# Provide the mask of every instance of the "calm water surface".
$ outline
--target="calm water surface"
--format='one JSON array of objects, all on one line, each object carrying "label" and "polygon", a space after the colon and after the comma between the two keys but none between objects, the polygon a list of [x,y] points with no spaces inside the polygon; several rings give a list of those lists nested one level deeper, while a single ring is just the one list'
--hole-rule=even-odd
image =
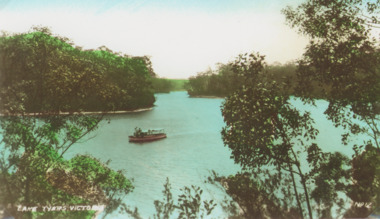
[{"label": "calm water surface", "polygon": [[[224,193],[219,189],[203,181],[210,175],[209,171],[214,170],[221,175],[228,175],[236,173],[241,168],[230,159],[231,151],[223,145],[220,132],[224,124],[220,109],[222,99],[189,98],[186,92],[173,92],[169,94],[158,94],[156,104],[153,110],[144,112],[109,116],[110,123],[104,122],[96,132],[94,137],[77,145],[67,152],[66,158],[70,158],[78,154],[89,154],[104,161],[111,160],[110,166],[114,169],[125,169],[127,178],[133,178],[134,191],[126,197],[125,203],[133,208],[138,207],[140,213],[143,218],[152,217],[155,211],[153,200],[163,200],[162,191],[167,176],[170,180],[174,195],[179,193],[179,189],[184,186],[197,185],[203,189],[205,197],[219,201],[223,199]],[[341,146],[340,135],[344,130],[335,127],[322,115],[327,106],[327,101],[317,101],[317,107],[304,106],[301,101],[294,99],[293,104],[301,108],[310,110],[320,132],[317,143],[322,144],[325,151],[340,151],[347,155],[352,155],[352,148]],[[135,126],[143,129],[156,128],[164,128],[168,135],[167,139],[149,143],[137,144],[128,142],[128,135],[133,134]],[[223,217],[222,211],[217,209],[213,213],[213,217]],[[127,215],[119,215],[115,213],[106,218],[125,217]],[[363,139],[355,139],[360,142]]]},{"label": "calm water surface", "polygon": [[[211,169],[222,175],[228,175],[233,174],[241,169],[230,158],[230,150],[223,145],[220,132],[224,124],[220,109],[223,99],[188,98],[187,92],[173,92],[169,94],[158,94],[156,104],[153,110],[144,112],[109,116],[110,124],[104,122],[96,132],[93,138],[75,146],[67,152],[66,158],[70,158],[78,154],[89,154],[104,161],[111,160],[110,166],[114,169],[125,169],[127,178],[133,178],[134,191],[126,197],[125,203],[133,207],[138,207],[140,214],[145,218],[153,215],[155,211],[153,200],[162,200],[163,185],[168,177],[172,185],[174,195],[179,192],[180,187],[195,185],[202,187],[206,197],[216,199],[223,198],[220,190],[211,185],[204,183]],[[168,138],[151,143],[137,144],[128,142],[128,135],[133,134],[135,126],[143,129],[156,128],[165,128]],[[108,217],[114,218],[115,214]]]}]

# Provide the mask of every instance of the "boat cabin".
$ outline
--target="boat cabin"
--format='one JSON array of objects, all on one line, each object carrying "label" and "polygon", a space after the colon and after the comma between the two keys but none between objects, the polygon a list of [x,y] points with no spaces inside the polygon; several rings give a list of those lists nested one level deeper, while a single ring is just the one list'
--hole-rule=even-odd
[{"label": "boat cabin", "polygon": [[164,131],[164,129],[151,129],[144,131],[140,128],[137,128],[136,126],[133,136],[129,136],[129,141],[132,142],[146,142],[153,141],[165,138],[167,137]]}]

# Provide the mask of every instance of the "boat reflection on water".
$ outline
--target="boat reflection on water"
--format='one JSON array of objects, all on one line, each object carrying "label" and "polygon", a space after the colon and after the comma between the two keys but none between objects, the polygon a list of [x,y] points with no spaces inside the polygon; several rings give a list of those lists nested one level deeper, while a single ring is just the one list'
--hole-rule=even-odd
[{"label": "boat reflection on water", "polygon": [[129,142],[141,143],[145,142],[149,142],[158,140],[163,139],[167,137],[164,131],[164,129],[156,129],[144,131],[139,128],[136,127],[133,136],[129,136]]}]

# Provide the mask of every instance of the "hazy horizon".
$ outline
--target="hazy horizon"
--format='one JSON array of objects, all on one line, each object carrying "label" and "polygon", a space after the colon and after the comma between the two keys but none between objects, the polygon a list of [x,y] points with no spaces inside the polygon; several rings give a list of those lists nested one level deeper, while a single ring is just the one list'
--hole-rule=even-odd
[{"label": "hazy horizon", "polygon": [[242,53],[257,52],[266,56],[266,62],[270,64],[276,62],[284,63],[300,58],[306,45],[307,40],[285,24],[285,17],[281,14],[281,10],[288,5],[295,6],[303,1],[297,0],[291,1],[269,0],[240,0],[236,1],[196,0],[190,1],[168,0],[159,1],[149,0],[142,1],[132,0],[114,0],[76,1],[72,0],[60,1],[49,1],[43,0],[25,1],[0,0],[0,30],[10,32],[26,32],[33,26],[45,26],[50,28],[54,34],[70,38],[76,45],[88,49],[95,49],[103,45],[115,51],[134,56],[141,56],[146,55],[151,57],[154,71],[161,77],[183,79],[193,76],[210,68],[214,68],[217,63],[226,63]]}]

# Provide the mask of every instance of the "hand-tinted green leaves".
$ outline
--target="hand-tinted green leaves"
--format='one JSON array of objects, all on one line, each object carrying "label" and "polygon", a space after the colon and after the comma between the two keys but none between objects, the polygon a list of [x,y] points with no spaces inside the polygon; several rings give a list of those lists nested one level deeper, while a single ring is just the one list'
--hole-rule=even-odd
[{"label": "hand-tinted green leaves", "polygon": [[191,188],[185,186],[185,187],[181,189],[182,194],[178,196],[178,203],[176,207],[179,211],[179,218],[203,218],[205,213],[207,214],[205,215],[210,215],[216,205],[212,200],[208,201],[208,200],[202,202],[202,196],[203,190],[196,186],[192,185]]},{"label": "hand-tinted green leaves", "polygon": [[315,182],[315,187],[311,193],[311,197],[317,202],[318,206],[317,211],[320,217],[331,217],[331,211],[334,204],[339,204],[339,202],[343,201],[342,197],[339,197],[337,191],[346,192],[348,188],[348,179],[350,178],[350,174],[349,161],[347,157],[337,152],[336,153],[326,154],[322,160],[319,165],[315,166],[313,171],[316,175],[312,178]]},{"label": "hand-tinted green leaves", "polygon": [[[361,0],[343,0],[339,1],[307,0],[295,9],[288,8],[283,11],[289,24],[311,38],[310,42],[298,66],[298,77],[299,83],[296,89],[297,95],[302,96],[305,101],[311,100],[316,97],[323,98],[329,101],[329,105],[325,112],[326,116],[334,123],[335,127],[339,126],[347,130],[341,137],[343,145],[348,145],[350,136],[359,134],[366,135],[372,139],[364,143],[370,151],[374,145],[379,149],[378,129],[379,123],[378,112],[376,108],[380,99],[379,92],[380,85],[379,68],[380,64],[378,42],[372,35],[372,30],[378,26],[380,8],[379,1]],[[311,175],[315,174],[314,178],[317,186],[312,193],[313,198],[317,201],[320,206],[318,210],[321,217],[330,217],[331,205],[335,203],[342,209],[335,191],[344,190],[340,180],[334,177],[339,177],[343,180],[348,179],[347,175],[339,165],[347,162],[347,158],[337,154],[326,154],[322,156],[319,148],[313,144],[308,150],[308,161],[314,165]],[[352,145],[357,157],[361,157],[360,153],[367,154],[363,149],[364,145]],[[365,210],[360,214],[351,214],[355,217],[366,217]],[[321,94],[315,95],[315,90],[323,90]],[[368,189],[374,185],[368,185]],[[358,189],[355,193],[359,195]]]},{"label": "hand-tinted green leaves", "polygon": [[[77,112],[82,110],[91,111],[119,110],[132,109],[152,106],[154,101],[150,80],[153,74],[148,57],[130,57],[121,55],[104,48],[97,51],[84,51],[74,47],[64,38],[52,35],[46,28],[36,28],[33,32],[6,37],[0,37],[0,51],[1,57],[0,74],[0,96],[1,100],[0,111],[12,113],[28,112],[41,113]],[[31,83],[21,84],[26,81]]]},{"label": "hand-tinted green leaves", "polygon": [[376,41],[371,35],[371,31],[378,24],[380,7],[373,1],[362,0],[354,1],[344,0],[342,1],[307,1],[295,9],[288,8],[283,11],[287,19],[291,26],[299,28],[300,31],[312,38],[304,54],[303,59],[299,61],[298,75],[300,82],[297,89],[297,94],[307,98],[312,98],[314,90],[323,87],[324,93],[319,96],[330,101],[329,110],[325,113],[338,125],[342,125],[348,122],[343,116],[348,110],[363,118],[372,118],[377,114],[375,105],[380,101],[379,90],[380,86],[379,67],[380,63],[378,45]]},{"label": "hand-tinted green leaves", "polygon": [[69,166],[70,164],[72,174],[76,175],[81,178],[93,183],[95,185],[99,185],[103,189],[107,190],[110,189],[115,190],[119,190],[126,194],[131,191],[133,187],[128,179],[120,172],[114,171],[107,167],[101,162],[97,159],[89,156],[76,156],[69,161]]},{"label": "hand-tinted green leaves", "polygon": [[178,196],[178,200],[176,204],[174,204],[174,200],[172,199],[171,186],[168,177],[164,186],[163,194],[165,199],[162,201],[155,200],[154,203],[156,209],[156,213],[153,218],[160,219],[167,219],[172,218],[172,215],[177,209],[178,213],[178,218],[193,218],[191,219],[203,218],[211,213],[214,209],[216,205],[212,200],[206,200],[202,201],[203,194],[203,190],[198,187],[193,185],[190,187],[186,186],[179,190],[182,192]]},{"label": "hand-tinted green leaves", "polygon": [[380,194],[380,188],[379,184],[380,180],[380,156],[378,150],[371,145],[367,145],[364,151],[356,156],[352,161],[353,171],[352,176],[354,180],[352,185],[350,185],[350,189],[348,194],[355,202],[366,203],[372,203],[376,206],[378,206],[380,202],[379,198]]},{"label": "hand-tinted green leaves", "polygon": [[[64,203],[78,204],[89,203],[112,203],[110,206],[114,207],[121,202],[121,196],[130,192],[133,188],[130,181],[121,173],[110,169],[99,161],[90,157],[77,157],[68,162],[62,156],[73,144],[90,132],[95,130],[100,121],[100,117],[74,115],[63,116],[46,115],[42,117],[18,117],[14,116],[4,117],[0,120],[2,138],[1,145],[3,149],[0,158],[0,191],[7,196],[5,203],[35,205],[39,204],[52,205],[60,205]],[[15,209],[11,208],[12,215],[22,214]],[[107,212],[111,211],[110,207]]]}]

